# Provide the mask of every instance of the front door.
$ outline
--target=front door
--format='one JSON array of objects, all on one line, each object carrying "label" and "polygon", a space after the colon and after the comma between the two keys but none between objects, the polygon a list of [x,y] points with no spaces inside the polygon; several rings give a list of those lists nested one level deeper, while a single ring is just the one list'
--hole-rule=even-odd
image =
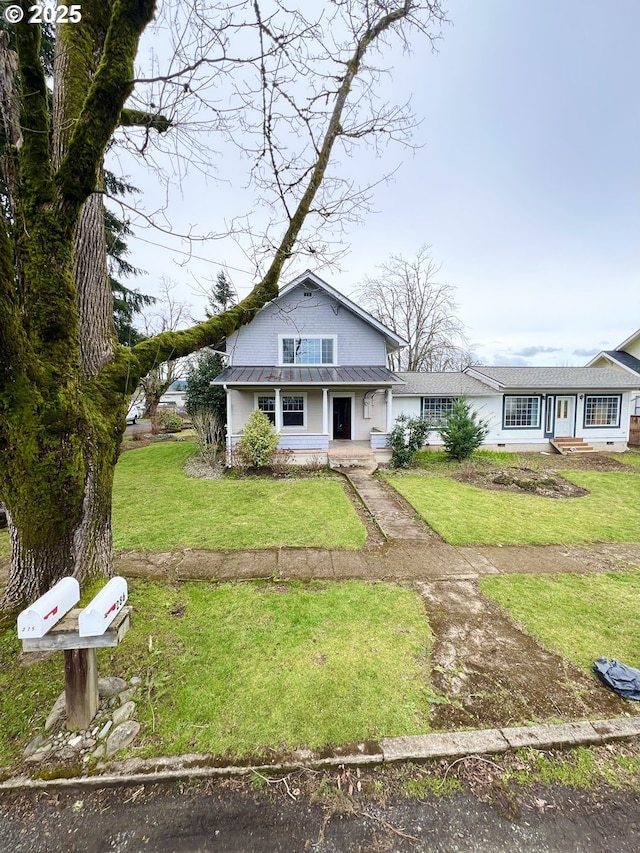
[{"label": "front door", "polygon": [[352,401],[351,397],[333,397],[333,439],[351,439],[351,407]]},{"label": "front door", "polygon": [[556,397],[555,420],[555,437],[571,437],[574,433],[574,411],[575,397]]}]

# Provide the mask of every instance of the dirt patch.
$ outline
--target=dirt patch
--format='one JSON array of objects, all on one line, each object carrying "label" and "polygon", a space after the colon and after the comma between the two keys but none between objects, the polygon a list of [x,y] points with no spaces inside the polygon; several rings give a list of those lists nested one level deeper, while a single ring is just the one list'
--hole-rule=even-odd
[{"label": "dirt patch", "polygon": [[579,487],[560,476],[556,470],[534,470],[530,468],[511,468],[489,471],[479,471],[469,468],[459,473],[453,478],[461,482],[485,489],[533,494],[544,497],[559,498],[572,498],[579,497],[589,494],[588,490]]},{"label": "dirt patch", "polygon": [[511,621],[498,606],[481,594],[474,580],[418,583],[435,639],[432,660],[432,687],[441,698],[432,706],[431,719],[433,729],[486,728],[522,725],[531,721],[548,722],[599,717],[605,718],[640,713],[639,703],[621,699],[601,685],[597,680],[557,654],[545,648]]}]

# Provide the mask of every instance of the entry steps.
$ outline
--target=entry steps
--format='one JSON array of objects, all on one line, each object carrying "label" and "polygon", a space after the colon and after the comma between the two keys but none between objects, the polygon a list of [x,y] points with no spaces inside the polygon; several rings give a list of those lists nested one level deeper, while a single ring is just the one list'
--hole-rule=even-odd
[{"label": "entry steps", "polygon": [[550,440],[550,444],[562,455],[568,455],[594,453],[595,451],[593,447],[585,442],[583,438],[571,437],[556,437]]}]

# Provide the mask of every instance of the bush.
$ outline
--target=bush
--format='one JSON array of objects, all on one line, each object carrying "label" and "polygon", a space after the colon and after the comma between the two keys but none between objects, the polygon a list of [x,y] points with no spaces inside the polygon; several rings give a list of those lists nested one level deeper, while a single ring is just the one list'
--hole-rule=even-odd
[{"label": "bush", "polygon": [[271,464],[278,445],[279,438],[269,418],[261,410],[254,409],[251,414],[237,446],[237,452],[241,459],[246,465],[254,467],[265,467]]},{"label": "bush", "polygon": [[195,410],[192,416],[192,423],[196,436],[196,440],[201,456],[211,467],[215,466],[219,452],[224,443],[225,433],[224,423],[213,409],[200,409]]},{"label": "bush", "polygon": [[489,431],[487,421],[479,419],[477,413],[473,411],[469,401],[462,397],[455,400],[451,411],[446,417],[444,422],[438,429],[448,456],[458,461],[468,459],[477,448],[481,445]]},{"label": "bush", "polygon": [[430,423],[421,418],[411,418],[406,415],[401,415],[396,418],[395,424],[389,435],[389,441],[392,449],[391,466],[395,468],[409,467],[416,452],[422,448],[432,427]]},{"label": "bush", "polygon": [[211,385],[211,381],[223,371],[223,365],[220,356],[210,350],[205,349],[199,353],[196,365],[189,369],[187,376],[187,385],[185,395],[185,408],[188,414],[192,416],[199,410],[203,409],[212,410],[224,426],[226,419],[226,394],[222,385]]},{"label": "bush", "polygon": [[158,420],[163,431],[171,433],[180,432],[183,428],[183,419],[175,412],[171,410],[161,410],[158,414]]}]

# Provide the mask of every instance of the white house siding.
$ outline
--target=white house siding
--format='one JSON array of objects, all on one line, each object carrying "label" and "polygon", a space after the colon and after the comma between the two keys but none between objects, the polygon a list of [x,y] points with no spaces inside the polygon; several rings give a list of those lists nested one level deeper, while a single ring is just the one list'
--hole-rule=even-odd
[{"label": "white house siding", "polygon": [[[540,426],[534,429],[526,428],[503,428],[503,394],[476,398],[468,397],[474,410],[489,424],[489,432],[482,446],[488,449],[515,449],[524,451],[549,450],[549,440],[545,435],[545,419],[547,402],[557,396],[576,396],[575,428],[571,433],[573,437],[581,437],[597,450],[625,451],[629,433],[629,419],[630,395],[628,391],[597,389],[581,389],[576,390],[555,390],[542,401]],[[586,396],[621,395],[620,423],[619,427],[606,427],[592,428],[584,426],[584,411]],[[409,397],[393,396],[393,420],[402,413],[417,418],[421,410],[421,396]],[[504,396],[540,396],[541,392],[537,391],[507,391]],[[429,446],[441,446],[442,442],[437,431],[432,431],[428,439]]]},{"label": "white house siding", "polygon": [[337,335],[337,364],[342,365],[386,366],[386,348],[383,335],[350,311],[343,305],[339,305],[329,294],[313,289],[311,298],[303,295],[307,288],[299,286],[275,303],[271,303],[258,313],[252,322],[229,336],[226,349],[234,366],[279,365],[280,359],[278,335]]}]

